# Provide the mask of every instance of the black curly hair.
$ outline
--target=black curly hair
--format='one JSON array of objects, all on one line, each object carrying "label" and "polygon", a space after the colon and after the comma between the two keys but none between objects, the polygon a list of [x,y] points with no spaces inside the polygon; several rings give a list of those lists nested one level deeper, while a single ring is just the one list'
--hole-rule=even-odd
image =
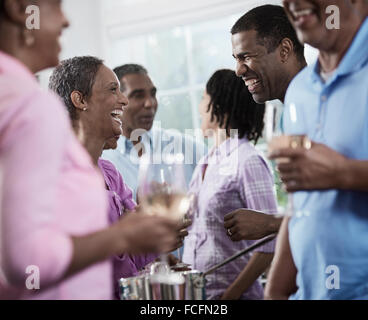
[{"label": "black curly hair", "polygon": [[237,129],[239,138],[246,136],[249,141],[254,141],[255,145],[262,134],[264,122],[265,105],[256,103],[241,78],[237,77],[234,71],[227,69],[222,69],[215,72],[208,81],[206,86],[206,90],[211,99],[208,108],[211,113],[211,121],[217,121],[220,127],[224,127],[229,137],[231,129]]},{"label": "black curly hair", "polygon": [[49,81],[49,88],[61,97],[68,110],[72,120],[77,120],[77,114],[76,109],[71,99],[71,93],[74,91],[78,91],[82,93],[85,98],[89,98],[92,93],[92,89],[95,82],[96,76],[99,69],[103,64],[103,60],[90,56],[82,56],[80,57],[76,57],[62,61],[54,70]]}]

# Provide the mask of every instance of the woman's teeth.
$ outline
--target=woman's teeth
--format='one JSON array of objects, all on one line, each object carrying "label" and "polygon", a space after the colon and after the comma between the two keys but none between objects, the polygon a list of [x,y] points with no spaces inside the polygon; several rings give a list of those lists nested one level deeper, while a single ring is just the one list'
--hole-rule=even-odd
[{"label": "woman's teeth", "polygon": [[116,121],[121,125],[122,125],[122,121],[120,117],[123,115],[123,111],[118,109],[114,110],[111,113],[111,115],[115,121]]}]

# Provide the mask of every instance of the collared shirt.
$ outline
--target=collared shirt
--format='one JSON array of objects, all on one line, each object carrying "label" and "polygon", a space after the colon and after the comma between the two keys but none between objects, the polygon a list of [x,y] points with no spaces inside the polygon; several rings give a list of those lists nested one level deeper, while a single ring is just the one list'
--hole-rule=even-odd
[{"label": "collared shirt", "polygon": [[[296,282],[299,290],[290,298],[295,299],[357,299],[368,298],[368,193],[364,192],[337,190],[327,190],[324,191],[298,192],[294,194],[294,215],[289,224],[289,240],[294,261],[298,270]],[[307,134],[312,140],[324,144],[349,158],[363,160],[368,160],[368,19],[366,19],[354,39],[350,47],[333,75],[324,83],[319,74],[319,62],[305,69],[294,78],[286,94],[285,130],[287,134]],[[298,114],[296,123],[290,120]],[[289,113],[294,108],[294,116]]]},{"label": "collared shirt", "polygon": [[[247,208],[261,211],[270,214],[278,213],[272,174],[263,158],[249,142],[246,138],[241,139],[231,138],[222,143],[218,148],[214,148],[195,170],[190,186],[190,192],[197,194],[197,203],[194,207],[194,213],[192,217],[193,223],[189,230],[189,234],[185,240],[183,261],[192,265],[194,269],[204,272],[255,242],[247,241],[233,242],[228,236],[224,227],[224,216],[233,211],[240,208]],[[248,254],[243,256],[219,269],[206,277],[207,282],[206,291],[209,299],[218,299],[237,277],[247,264],[252,255]],[[243,294],[242,299],[262,299],[264,294],[260,283],[257,281]],[[268,253],[274,251],[274,240],[255,251]],[[204,179],[203,174],[206,167]]]},{"label": "collared shirt", "polygon": [[[102,175],[96,170],[88,154],[77,140],[72,130],[66,109],[53,94],[42,91],[34,77],[20,62],[0,51],[0,160],[2,172],[0,235],[0,297],[10,298],[36,299],[110,299],[112,291],[112,270],[110,261],[98,263],[87,268],[67,279],[60,281],[69,267],[73,254],[72,236],[83,236],[107,227],[107,202]],[[27,290],[26,285],[27,277],[38,274],[35,266],[39,270],[40,290]]]},{"label": "collared shirt", "polygon": [[[136,204],[132,197],[132,191],[124,182],[120,174],[111,162],[99,158],[98,164],[103,174],[106,184],[108,188],[107,192],[109,201],[109,208],[108,215],[110,224],[117,222],[124,214],[127,210],[131,211],[135,209]],[[126,254],[113,257],[113,278],[115,294],[115,298],[119,298],[119,279],[132,277],[138,275],[139,271],[158,257],[157,254],[138,255],[134,256]]]},{"label": "collared shirt", "polygon": [[[206,147],[202,142],[187,135],[183,135],[173,130],[165,130],[154,127],[151,130],[142,135],[141,148],[144,148],[145,152],[153,154],[153,160],[159,162],[162,156],[168,153],[183,153],[185,156],[185,164],[184,168],[186,181],[188,186],[195,168],[200,159],[206,154]],[[122,135],[119,140],[117,149],[104,151],[101,157],[112,162],[121,174],[125,182],[133,191],[133,197],[135,200],[138,187],[138,176],[140,159],[136,148],[134,148],[133,143]]]}]

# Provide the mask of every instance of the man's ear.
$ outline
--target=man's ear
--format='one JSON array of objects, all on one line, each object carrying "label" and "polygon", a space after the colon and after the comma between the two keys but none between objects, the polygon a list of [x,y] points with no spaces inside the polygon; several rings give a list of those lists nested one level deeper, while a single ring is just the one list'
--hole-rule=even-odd
[{"label": "man's ear", "polygon": [[88,105],[82,93],[78,91],[73,91],[71,94],[71,100],[74,106],[80,111],[85,111],[88,109]]},{"label": "man's ear", "polygon": [[291,55],[294,49],[294,46],[292,41],[288,38],[283,38],[279,46],[280,54],[281,61],[284,63],[287,62]]}]

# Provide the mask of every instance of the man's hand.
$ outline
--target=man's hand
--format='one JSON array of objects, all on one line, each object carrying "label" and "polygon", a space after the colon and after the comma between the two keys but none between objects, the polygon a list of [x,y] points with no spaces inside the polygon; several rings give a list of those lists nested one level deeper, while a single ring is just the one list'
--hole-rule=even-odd
[{"label": "man's hand", "polygon": [[284,182],[286,190],[290,192],[305,190],[313,190],[336,189],[341,188],[343,184],[342,179],[344,178],[343,171],[348,159],[325,145],[313,142],[312,146],[309,150],[302,148],[286,148],[273,151],[270,155],[270,159],[282,159],[289,158],[287,162],[283,161],[276,166],[280,173],[280,179]]},{"label": "man's hand", "polygon": [[252,210],[246,209],[239,209],[235,211],[228,214],[224,217],[224,226],[228,235],[233,241],[250,240],[257,240],[262,238],[268,235],[273,233],[277,233],[282,220],[275,217],[275,216]]}]

